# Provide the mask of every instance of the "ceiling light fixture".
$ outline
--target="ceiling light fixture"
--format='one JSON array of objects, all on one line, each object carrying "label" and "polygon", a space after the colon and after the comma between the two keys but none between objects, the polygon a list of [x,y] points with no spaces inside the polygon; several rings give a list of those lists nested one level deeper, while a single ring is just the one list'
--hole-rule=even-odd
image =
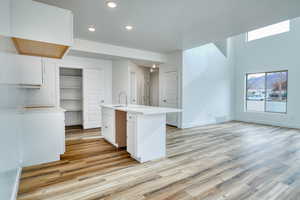
[{"label": "ceiling light fixture", "polygon": [[114,1],[106,1],[106,5],[110,8],[116,8],[117,7],[117,3]]},{"label": "ceiling light fixture", "polygon": [[153,64],[152,68],[155,69],[156,68],[156,64]]},{"label": "ceiling light fixture", "polygon": [[129,31],[133,29],[133,26],[128,25],[126,26],[124,27]]},{"label": "ceiling light fixture", "polygon": [[95,27],[91,25],[88,29],[90,32],[95,32],[96,31]]}]

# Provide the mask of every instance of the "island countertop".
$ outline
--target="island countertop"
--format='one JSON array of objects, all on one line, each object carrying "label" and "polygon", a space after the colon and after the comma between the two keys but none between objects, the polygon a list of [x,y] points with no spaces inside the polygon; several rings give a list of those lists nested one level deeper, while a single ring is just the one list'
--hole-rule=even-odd
[{"label": "island countertop", "polygon": [[166,114],[169,113],[174,113],[183,112],[181,111],[183,110],[174,108],[158,107],[148,106],[142,105],[138,105],[130,104],[128,105],[102,105],[102,107],[109,108],[116,110],[133,113],[145,115]]}]

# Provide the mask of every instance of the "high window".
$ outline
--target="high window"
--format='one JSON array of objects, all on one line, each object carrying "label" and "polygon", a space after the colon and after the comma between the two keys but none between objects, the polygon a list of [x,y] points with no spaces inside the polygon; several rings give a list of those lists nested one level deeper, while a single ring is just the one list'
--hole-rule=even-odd
[{"label": "high window", "polygon": [[248,42],[251,41],[267,37],[274,35],[280,34],[282,33],[289,32],[290,30],[290,20],[289,20],[278,23],[258,29],[248,32],[247,36],[247,40]]},{"label": "high window", "polygon": [[246,111],[270,112],[279,113],[287,113],[287,102],[288,80],[288,71],[278,71],[276,72],[252,73],[246,75]]}]

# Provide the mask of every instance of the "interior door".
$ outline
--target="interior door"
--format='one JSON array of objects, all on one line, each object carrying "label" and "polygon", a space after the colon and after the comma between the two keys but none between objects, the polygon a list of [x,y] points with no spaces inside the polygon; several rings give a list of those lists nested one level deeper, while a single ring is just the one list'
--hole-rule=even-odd
[{"label": "interior door", "polygon": [[[163,107],[178,108],[178,76],[177,71],[168,71],[163,73],[163,90],[161,106]],[[178,126],[178,117],[177,113],[170,113],[172,114],[167,114],[167,124],[174,126]]]},{"label": "interior door", "polygon": [[136,73],[134,72],[130,72],[130,104],[137,104],[137,84]]},{"label": "interior door", "polygon": [[101,113],[101,109],[100,105],[105,103],[104,94],[104,72],[103,70],[93,69],[84,69],[83,72],[83,121],[84,129],[96,128],[102,126]]}]

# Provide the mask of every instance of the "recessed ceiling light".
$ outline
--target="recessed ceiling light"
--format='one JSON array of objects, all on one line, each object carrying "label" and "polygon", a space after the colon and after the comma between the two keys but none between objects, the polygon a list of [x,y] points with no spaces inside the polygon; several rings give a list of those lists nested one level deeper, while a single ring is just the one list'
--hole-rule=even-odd
[{"label": "recessed ceiling light", "polygon": [[96,30],[94,26],[91,26],[87,29],[91,32],[95,32]]},{"label": "recessed ceiling light", "polygon": [[106,5],[110,8],[116,8],[117,7],[117,3],[113,1],[106,1]]},{"label": "recessed ceiling light", "polygon": [[128,25],[126,26],[124,27],[129,31],[133,29],[133,26]]}]

